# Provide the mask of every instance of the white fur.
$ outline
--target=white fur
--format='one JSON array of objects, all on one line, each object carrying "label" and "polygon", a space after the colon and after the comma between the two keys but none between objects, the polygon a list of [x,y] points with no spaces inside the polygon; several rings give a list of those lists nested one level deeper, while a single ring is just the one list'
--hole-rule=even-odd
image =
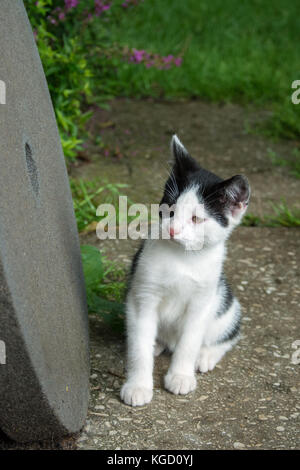
[{"label": "white fur", "polygon": [[[154,357],[166,348],[173,353],[170,366],[165,379],[165,388],[174,394],[187,394],[196,388],[195,370],[205,372],[213,368],[235,341],[229,341],[218,344],[218,338],[221,338],[235,321],[239,314],[239,305],[236,299],[224,315],[218,317],[217,312],[223,300],[218,290],[218,285],[225,255],[225,241],[234,227],[240,219],[240,214],[235,218],[231,215],[229,226],[224,228],[205,212],[204,207],[200,208],[194,187],[178,197],[175,214],[171,221],[171,226],[176,226],[178,232],[174,240],[146,240],[130,288],[127,300],[128,361],[127,380],[121,391],[121,398],[127,405],[138,406],[150,402],[152,398],[153,380],[152,376]],[[191,224],[191,216],[198,210],[202,211],[201,216],[204,221],[200,224]],[[161,222],[170,225],[170,220]],[[188,204],[189,210],[183,210]]]}]

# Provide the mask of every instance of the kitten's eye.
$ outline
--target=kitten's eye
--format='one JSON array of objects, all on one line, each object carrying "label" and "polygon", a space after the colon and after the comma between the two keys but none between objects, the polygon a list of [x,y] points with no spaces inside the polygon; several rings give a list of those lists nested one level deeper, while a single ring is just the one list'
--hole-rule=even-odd
[{"label": "kitten's eye", "polygon": [[192,222],[195,224],[199,224],[203,222],[205,220],[201,218],[194,215],[192,218]]}]

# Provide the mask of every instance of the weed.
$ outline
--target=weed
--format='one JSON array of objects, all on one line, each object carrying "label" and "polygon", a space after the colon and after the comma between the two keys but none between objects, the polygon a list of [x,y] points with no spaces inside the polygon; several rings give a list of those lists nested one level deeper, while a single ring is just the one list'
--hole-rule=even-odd
[{"label": "weed", "polygon": [[89,245],[82,245],[81,250],[87,297],[88,309],[89,313],[96,313],[100,315],[102,319],[114,329],[121,331],[124,329],[124,306],[123,302],[125,294],[125,271],[114,263],[107,260],[96,247]]},{"label": "weed", "polygon": [[300,177],[300,151],[296,148],[295,147],[290,158],[283,158],[270,149],[268,149],[268,157],[272,159],[271,160],[274,165],[279,166],[286,167],[291,175],[299,179]]},{"label": "weed", "polygon": [[128,185],[119,183],[114,184],[110,183],[107,183],[99,187],[97,181],[87,181],[70,179],[71,188],[76,219],[79,232],[83,231],[85,229],[92,223],[100,221],[102,217],[96,216],[97,206],[101,203],[110,203],[114,205],[116,209],[117,220],[119,219],[118,208],[118,203],[117,205],[118,198],[121,194],[119,190],[128,187]]},{"label": "weed", "polygon": [[244,217],[242,225],[249,227],[278,227],[282,226],[287,227],[300,227],[300,209],[297,207],[289,208],[283,200],[280,204],[271,204],[271,209],[272,207],[274,213],[270,215],[267,215],[261,218],[253,214],[248,214]]}]

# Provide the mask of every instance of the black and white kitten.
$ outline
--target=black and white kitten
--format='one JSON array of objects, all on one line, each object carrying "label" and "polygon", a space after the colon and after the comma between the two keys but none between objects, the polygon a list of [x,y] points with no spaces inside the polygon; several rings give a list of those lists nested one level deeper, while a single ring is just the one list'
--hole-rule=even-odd
[{"label": "black and white kitten", "polygon": [[127,380],[121,390],[121,398],[128,405],[141,406],[151,401],[153,393],[153,367],[154,355],[159,355],[165,348],[173,353],[170,366],[164,381],[166,389],[175,394],[187,394],[196,388],[195,371],[206,372],[213,369],[223,356],[238,341],[240,320],[240,304],[233,294],[223,275],[223,264],[226,252],[225,243],[231,232],[240,222],[247,208],[250,195],[250,188],[247,179],[240,175],[224,180],[204,169],[192,158],[177,137],[173,136],[171,146],[174,157],[173,169],[166,183],[161,205],[175,206],[171,217],[162,217],[161,224],[166,226],[170,235],[170,239],[145,240],[133,261],[130,285],[126,303],[128,346],[128,361]]}]

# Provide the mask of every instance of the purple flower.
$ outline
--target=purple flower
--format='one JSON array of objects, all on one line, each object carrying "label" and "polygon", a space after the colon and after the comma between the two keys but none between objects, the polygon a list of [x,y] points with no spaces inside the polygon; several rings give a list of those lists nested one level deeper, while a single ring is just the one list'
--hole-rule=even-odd
[{"label": "purple flower", "polygon": [[67,10],[74,8],[78,5],[79,1],[80,0],[65,0],[65,5]]},{"label": "purple flower", "polygon": [[56,25],[57,24],[57,20],[54,18],[50,16],[48,16],[48,21],[52,24]]},{"label": "purple flower", "polygon": [[174,58],[173,55],[169,55],[167,56],[162,58],[164,63],[168,64],[168,63],[172,62],[173,58]]},{"label": "purple flower", "polygon": [[144,55],[145,51],[143,50],[141,50],[133,49],[133,53],[132,57],[134,61],[138,63],[142,62]]},{"label": "purple flower", "polygon": [[147,69],[153,67],[159,70],[166,70],[170,69],[174,65],[178,67],[182,65],[182,57],[175,57],[174,55],[170,54],[166,56],[161,56],[155,53],[150,53],[144,50],[132,49],[130,52],[126,51],[124,55],[129,62],[136,63],[143,63]]},{"label": "purple flower", "polygon": [[111,4],[105,4],[104,5],[103,0],[95,0],[95,12],[96,16],[100,16],[103,12],[109,10],[111,6]]}]

